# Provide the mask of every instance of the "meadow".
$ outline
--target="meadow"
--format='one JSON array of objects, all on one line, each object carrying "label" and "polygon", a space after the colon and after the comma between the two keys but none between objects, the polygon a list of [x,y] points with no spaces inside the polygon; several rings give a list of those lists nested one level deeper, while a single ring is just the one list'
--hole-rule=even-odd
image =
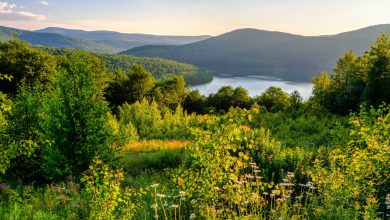
[{"label": "meadow", "polygon": [[364,55],[357,57],[350,52],[340,58],[333,73],[322,73],[313,79],[313,96],[304,102],[298,92],[286,93],[281,88],[271,87],[257,97],[250,97],[244,88],[223,87],[216,93],[205,97],[197,91],[189,91],[182,76],[158,80],[141,66],[135,66],[126,73],[114,74],[108,71],[103,61],[89,52],[73,51],[68,54],[55,56],[42,49],[14,40],[0,44],[1,91],[0,98],[0,219],[221,219],[385,219],[389,217],[390,191],[389,155],[390,111],[388,90],[380,89],[389,85],[390,41],[383,35]]}]

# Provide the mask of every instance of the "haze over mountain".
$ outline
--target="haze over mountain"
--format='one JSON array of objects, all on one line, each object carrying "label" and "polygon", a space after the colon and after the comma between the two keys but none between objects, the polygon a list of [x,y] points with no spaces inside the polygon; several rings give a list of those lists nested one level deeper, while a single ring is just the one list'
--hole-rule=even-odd
[{"label": "haze over mountain", "polygon": [[144,46],[131,49],[121,53],[139,56],[164,58],[195,65],[213,70],[216,74],[241,75],[262,75],[278,77],[288,80],[299,81],[308,81],[315,75],[324,70],[331,70],[339,56],[343,55],[346,51],[351,50],[357,54],[361,54],[383,33],[390,33],[390,24],[384,24],[363,28],[358,30],[346,32],[334,35],[320,36],[303,36],[286,33],[251,29],[240,29],[201,41],[181,46],[153,45]]},{"label": "haze over mountain", "polygon": [[191,43],[209,38],[210,36],[170,36],[141,34],[125,34],[117,32],[105,31],[88,31],[57,28],[50,28],[34,31],[30,31],[1,26],[0,27],[0,41],[10,39],[15,36],[33,45],[37,45],[51,47],[80,49],[94,52],[105,53],[115,53],[135,47],[149,44],[178,45]]},{"label": "haze over mountain", "polygon": [[94,42],[72,37],[64,36],[59,34],[51,33],[40,33],[18,29],[0,26],[0,41],[4,41],[16,37],[29,43],[33,45],[45,46],[47,47],[70,48],[79,49],[89,51],[103,53],[113,53],[117,51],[113,49],[104,45],[100,44]]},{"label": "haze over mountain", "polygon": [[35,31],[39,33],[46,33],[59,34],[65,36],[77,38],[94,42],[111,48],[119,52],[120,51],[127,50],[136,47],[146,45],[156,44],[161,45],[179,45],[192,43],[210,38],[211,36],[206,35],[198,36],[173,36],[163,35],[141,34],[136,33],[134,34],[130,34],[111,31],[89,31],[81,30],[67,29],[55,27],[51,27]]}]

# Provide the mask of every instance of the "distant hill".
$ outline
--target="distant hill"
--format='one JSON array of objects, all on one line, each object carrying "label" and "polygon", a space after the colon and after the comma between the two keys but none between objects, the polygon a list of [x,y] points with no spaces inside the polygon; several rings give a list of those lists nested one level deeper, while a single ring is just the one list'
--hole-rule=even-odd
[{"label": "distant hill", "polygon": [[[212,72],[204,68],[200,68],[193,65],[178,62],[164,59],[157,58],[153,58],[137,57],[131,55],[113,54],[109,54],[93,53],[93,55],[98,57],[103,60],[107,67],[109,69],[113,72],[118,69],[120,69],[126,72],[130,70],[135,64],[141,65],[150,72],[151,72],[154,77],[158,79],[163,79],[172,76],[183,75],[187,84],[190,85],[196,85],[209,82],[213,79]],[[54,55],[69,54],[75,50],[67,49],[51,48],[47,48],[47,51]]]},{"label": "distant hill", "polygon": [[72,48],[90,51],[104,53],[112,53],[117,51],[113,49],[104,45],[99,44],[94,42],[76,38],[65,36],[59,34],[47,33],[39,33],[23,30],[6,27],[0,26],[0,41],[5,41],[10,39],[16,37],[29,43],[33,45],[44,46],[49,47],[68,48]]},{"label": "distant hill", "polygon": [[138,47],[122,52],[124,54],[132,54],[137,56],[152,57],[158,57],[188,63],[215,71],[216,74],[241,75],[260,75],[273,76],[294,81],[308,81],[315,75],[324,70],[331,70],[339,56],[343,55],[346,51],[351,50],[358,54],[362,53],[383,33],[390,33],[390,24],[383,24],[334,35],[320,36],[302,36],[279,32],[268,31],[253,29],[240,29],[201,41],[185,45],[178,46],[156,45]]},{"label": "distant hill", "polygon": [[60,34],[64,36],[72,37],[90,41],[109,47],[118,52],[140,46],[153,44],[164,45],[180,45],[192,43],[210,38],[211,36],[204,35],[202,36],[170,36],[162,35],[140,34],[129,34],[110,31],[90,31],[67,29],[54,27],[45,28],[45,29],[34,31],[40,33],[49,33]]}]

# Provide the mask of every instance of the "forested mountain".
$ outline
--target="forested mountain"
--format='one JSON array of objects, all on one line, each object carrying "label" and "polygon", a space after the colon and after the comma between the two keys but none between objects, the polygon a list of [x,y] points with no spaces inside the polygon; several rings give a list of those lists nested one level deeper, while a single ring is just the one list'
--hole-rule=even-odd
[{"label": "forested mountain", "polygon": [[5,41],[10,39],[14,37],[18,37],[18,38],[27,42],[33,45],[45,46],[49,47],[70,48],[85,50],[89,51],[98,52],[112,53],[116,51],[116,50],[110,47],[90,41],[72,37],[64,36],[59,34],[51,33],[42,33],[34,32],[23,30],[0,26],[0,41]]},{"label": "forested mountain", "polygon": [[[196,66],[165,59],[157,58],[137,57],[132,55],[118,54],[108,54],[94,53],[93,55],[101,59],[105,64],[108,69],[113,72],[117,70],[121,70],[125,72],[129,71],[131,69],[136,65],[140,65],[144,67],[148,71],[157,79],[165,79],[171,76],[183,75],[186,83],[190,85],[195,85],[205,83],[211,81],[213,78],[212,73],[208,69],[196,67]],[[50,53],[56,55],[57,55],[75,52],[70,49],[46,48]]]},{"label": "forested mountain", "polygon": [[4,41],[12,38],[16,36],[20,39],[25,41],[33,45],[37,45],[51,47],[79,49],[89,51],[103,53],[115,53],[139,46],[151,44],[174,45],[186,44],[191,43],[209,38],[210,36],[169,36],[140,34],[126,34],[117,32],[105,31],[92,31],[74,30],[58,28],[50,28],[34,31],[29,31],[0,26],[0,41]]},{"label": "forested mountain", "polygon": [[156,45],[137,47],[121,53],[149,57],[157,57],[169,59],[192,64],[210,69],[219,74],[242,75],[263,75],[274,76],[295,81],[308,81],[315,75],[324,70],[331,70],[334,65],[334,61],[346,51],[351,50],[360,55],[367,49],[369,45],[374,43],[376,38],[382,34],[390,32],[390,24],[383,24],[343,33],[335,35],[317,36],[302,36],[279,32],[268,31],[253,29],[240,29],[201,41],[190,44],[178,46]]},{"label": "forested mountain", "polygon": [[164,45],[177,45],[193,43],[197,41],[204,40],[211,37],[206,35],[200,36],[168,36],[162,35],[140,34],[130,34],[111,31],[89,31],[68,29],[53,27],[42,29],[35,32],[42,33],[51,33],[60,34],[64,36],[68,36],[95,42],[117,50],[118,52],[140,46],[153,44]]}]

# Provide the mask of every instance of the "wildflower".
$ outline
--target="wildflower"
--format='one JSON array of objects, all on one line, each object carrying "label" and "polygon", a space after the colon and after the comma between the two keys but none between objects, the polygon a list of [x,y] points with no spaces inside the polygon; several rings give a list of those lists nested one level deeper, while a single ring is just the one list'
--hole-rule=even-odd
[{"label": "wildflower", "polygon": [[218,209],[217,212],[217,214],[222,214],[223,211],[220,209]]},{"label": "wildflower", "polygon": [[252,166],[255,166],[256,164],[254,161],[253,163],[248,163]]},{"label": "wildflower", "polygon": [[157,193],[157,197],[162,198],[168,197],[167,196],[163,194]]},{"label": "wildflower", "polygon": [[184,197],[186,193],[184,191],[180,191],[179,194],[180,197]]},{"label": "wildflower", "polygon": [[256,176],[256,179],[260,180],[264,177],[261,176]]},{"label": "wildflower", "polygon": [[287,177],[290,178],[295,178],[295,173],[291,172],[287,172]]},{"label": "wildflower", "polygon": [[294,183],[284,182],[285,183],[280,183],[279,186],[288,186],[286,187],[290,186],[294,186],[295,184]]},{"label": "wildflower", "polygon": [[218,187],[214,187],[215,192],[216,191],[220,191],[220,188]]},{"label": "wildflower", "polygon": [[269,194],[266,192],[261,193],[266,196],[267,195]]},{"label": "wildflower", "polygon": [[261,197],[256,193],[252,193],[252,198],[255,200],[257,200]]},{"label": "wildflower", "polygon": [[190,216],[190,220],[194,220],[196,217],[197,216],[193,213],[191,213]]},{"label": "wildflower", "polygon": [[298,184],[299,186],[311,189],[316,189],[316,188],[314,183],[309,181],[310,182],[305,183],[307,184],[302,184],[300,183]]},{"label": "wildflower", "polygon": [[287,179],[283,179],[283,183],[284,182],[286,183],[290,181]]},{"label": "wildflower", "polygon": [[281,198],[279,198],[275,200],[278,202],[283,202],[285,200]]},{"label": "wildflower", "polygon": [[165,207],[169,206],[168,205],[167,201],[165,201],[164,204]]},{"label": "wildflower", "polygon": [[182,197],[181,200],[182,201],[186,201],[186,198]]},{"label": "wildflower", "polygon": [[151,187],[155,188],[159,186],[159,183],[154,183],[156,184],[152,184]]},{"label": "wildflower", "polygon": [[253,175],[245,174],[245,178],[250,179],[254,179],[255,177]]},{"label": "wildflower", "polygon": [[257,169],[256,169],[252,172],[256,173],[260,173],[261,171]]},{"label": "wildflower", "polygon": [[158,206],[158,204],[156,203],[152,205],[151,208],[156,209]]},{"label": "wildflower", "polygon": [[171,208],[179,208],[179,205],[175,204],[173,204],[172,203]]},{"label": "wildflower", "polygon": [[271,194],[276,194],[277,192],[277,190],[273,190],[272,189]]}]

